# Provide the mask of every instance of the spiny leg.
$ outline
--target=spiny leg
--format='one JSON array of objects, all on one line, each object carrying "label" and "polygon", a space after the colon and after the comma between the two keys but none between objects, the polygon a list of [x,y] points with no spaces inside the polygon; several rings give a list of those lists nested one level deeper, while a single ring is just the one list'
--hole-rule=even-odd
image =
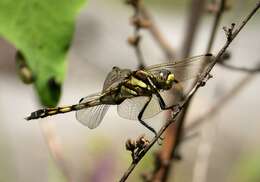
[{"label": "spiny leg", "polygon": [[[138,119],[140,123],[146,127],[148,129],[154,133],[157,138],[158,135],[154,128],[153,128],[147,124],[147,123],[142,120],[142,115],[143,117],[144,112],[146,109],[151,100],[151,97],[149,97],[149,99],[145,104],[144,106],[138,115]],[[163,138],[159,137],[159,139],[163,140]],[[159,143],[158,143],[159,145],[161,144]]]},{"label": "spiny leg", "polygon": [[[149,79],[148,77],[149,84],[153,90],[155,94],[158,98],[159,100],[160,108],[163,110],[167,110],[172,108],[176,106],[178,105],[176,104],[175,104],[171,106],[169,106],[167,107],[163,99],[160,94],[157,90],[155,86],[153,85],[155,85],[150,77]],[[179,81],[175,79],[174,81],[176,85],[177,83],[178,85]]]},{"label": "spiny leg", "polygon": [[170,106],[166,106],[166,105],[162,97],[158,91],[156,94],[156,95],[159,100],[159,104],[161,109],[164,110],[166,110],[174,108],[176,106],[178,106],[178,104],[174,104]]}]

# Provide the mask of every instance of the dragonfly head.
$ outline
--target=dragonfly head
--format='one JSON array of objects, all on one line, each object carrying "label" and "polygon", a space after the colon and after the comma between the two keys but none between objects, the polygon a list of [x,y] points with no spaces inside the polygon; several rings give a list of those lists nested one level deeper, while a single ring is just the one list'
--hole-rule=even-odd
[{"label": "dragonfly head", "polygon": [[175,79],[174,74],[169,71],[170,70],[163,69],[162,70],[161,69],[157,78],[158,84],[160,88],[161,89],[166,90],[170,89],[175,81]]}]

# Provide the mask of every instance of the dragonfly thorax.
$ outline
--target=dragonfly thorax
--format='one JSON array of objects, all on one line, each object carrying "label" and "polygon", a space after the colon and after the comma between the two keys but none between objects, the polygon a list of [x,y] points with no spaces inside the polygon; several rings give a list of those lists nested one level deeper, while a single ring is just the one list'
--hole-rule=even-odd
[{"label": "dragonfly thorax", "polygon": [[170,89],[175,81],[175,78],[173,73],[168,70],[164,69],[160,70],[160,71],[157,77],[156,76],[157,86],[158,88],[163,90],[167,90]]}]

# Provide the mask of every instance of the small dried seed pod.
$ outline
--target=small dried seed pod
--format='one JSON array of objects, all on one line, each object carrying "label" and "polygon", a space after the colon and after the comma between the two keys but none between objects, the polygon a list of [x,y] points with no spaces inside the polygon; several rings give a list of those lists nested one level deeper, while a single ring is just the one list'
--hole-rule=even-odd
[{"label": "small dried seed pod", "polygon": [[136,27],[140,27],[140,24],[141,20],[139,16],[135,16],[131,18],[130,19],[130,24],[136,26]]},{"label": "small dried seed pod", "polygon": [[131,139],[127,139],[126,144],[125,142],[126,150],[133,151],[136,149],[136,142],[135,141]]},{"label": "small dried seed pod", "polygon": [[221,59],[217,62],[221,63],[225,62],[231,58],[231,53],[228,51],[226,51],[221,57]]},{"label": "small dried seed pod", "polygon": [[128,43],[133,46],[137,46],[141,38],[140,36],[130,36],[128,39]]},{"label": "small dried seed pod", "polygon": [[138,16],[135,16],[131,18],[130,21],[131,24],[138,28],[149,28],[151,26],[151,22],[150,21],[145,19]]},{"label": "small dried seed pod", "polygon": [[149,140],[145,138],[145,135],[141,135],[141,136],[137,138],[136,142],[136,146],[139,148],[143,148],[147,146],[149,144]]},{"label": "small dried seed pod", "polygon": [[151,25],[151,21],[149,20],[141,19],[140,24],[141,27],[144,28],[149,28]]}]

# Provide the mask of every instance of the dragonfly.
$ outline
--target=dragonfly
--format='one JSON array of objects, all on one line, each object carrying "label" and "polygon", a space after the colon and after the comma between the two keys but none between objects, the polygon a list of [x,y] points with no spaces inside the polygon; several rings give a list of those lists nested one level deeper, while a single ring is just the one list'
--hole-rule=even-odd
[{"label": "dragonfly", "polygon": [[[117,105],[117,111],[120,117],[132,120],[137,120],[144,126],[156,135],[158,135],[154,128],[147,124],[144,120],[153,117],[162,111],[170,109],[175,106],[185,98],[194,86],[196,82],[212,61],[214,56],[211,54],[206,54],[204,55],[196,56],[175,62],[171,62],[154,65],[141,69],[133,71],[129,69],[121,69],[117,67],[113,67],[104,82],[102,91],[88,96],[81,99],[78,104],[63,107],[47,108],[41,109],[31,113],[26,119],[29,120],[41,118],[69,112],[76,111],[76,119],[84,125],[91,129],[98,127],[103,119],[108,110],[111,105]],[[170,106],[166,101],[168,100],[164,96],[169,90],[172,95]]]}]

